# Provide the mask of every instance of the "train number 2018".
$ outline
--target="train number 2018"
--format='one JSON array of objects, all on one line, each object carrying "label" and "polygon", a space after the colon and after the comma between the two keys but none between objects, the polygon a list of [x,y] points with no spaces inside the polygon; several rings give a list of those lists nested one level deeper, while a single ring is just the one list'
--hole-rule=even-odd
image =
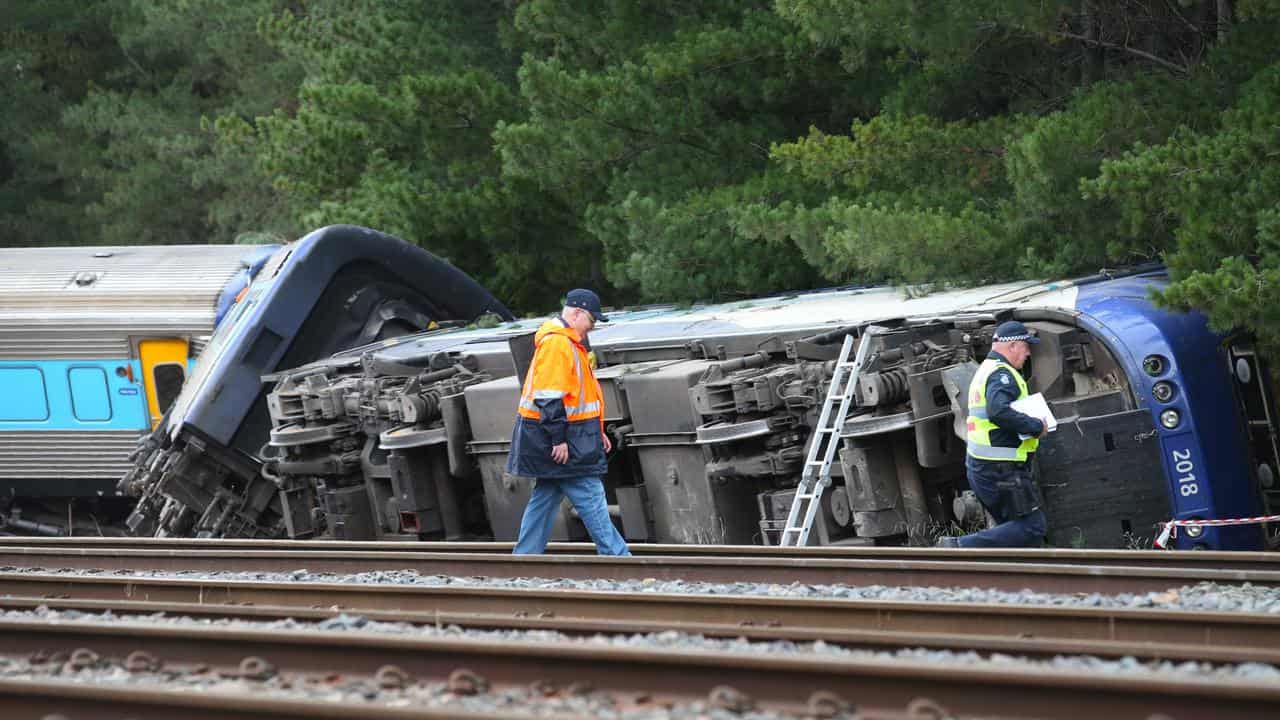
[{"label": "train number 2018", "polygon": [[1174,449],[1172,455],[1180,494],[1185,497],[1193,495],[1198,493],[1198,485],[1194,472],[1194,467],[1190,450],[1178,450]]}]

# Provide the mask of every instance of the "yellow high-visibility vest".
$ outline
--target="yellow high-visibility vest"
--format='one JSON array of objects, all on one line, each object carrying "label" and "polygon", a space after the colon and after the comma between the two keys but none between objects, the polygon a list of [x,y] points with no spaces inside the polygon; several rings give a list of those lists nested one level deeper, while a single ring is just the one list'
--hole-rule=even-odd
[{"label": "yellow high-visibility vest", "polygon": [[990,432],[999,427],[988,418],[986,391],[987,381],[991,374],[998,369],[1004,368],[1009,370],[1017,383],[1020,399],[1028,395],[1027,385],[1018,371],[1009,364],[988,357],[981,364],[970,385],[967,421],[967,454],[977,459],[993,461],[1025,462],[1030,454],[1038,448],[1039,439],[1034,437],[1023,440],[1017,448],[991,445]]}]

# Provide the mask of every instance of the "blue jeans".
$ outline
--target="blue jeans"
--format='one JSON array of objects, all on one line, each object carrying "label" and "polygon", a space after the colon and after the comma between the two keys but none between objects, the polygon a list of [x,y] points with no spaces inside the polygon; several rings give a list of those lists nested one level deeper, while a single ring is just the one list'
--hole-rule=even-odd
[{"label": "blue jeans", "polygon": [[562,496],[567,496],[578,512],[588,532],[594,541],[599,555],[630,556],[629,549],[610,519],[602,481],[599,477],[590,476],[575,478],[551,479],[537,479],[522,519],[514,554],[543,554],[551,533]]},{"label": "blue jeans", "polygon": [[[957,538],[958,546],[964,548],[1011,547],[1040,547],[1047,532],[1047,519],[1037,502],[1039,494],[1034,492],[1029,463],[985,462],[967,458],[967,473],[970,486],[983,505],[997,521],[997,526]],[[1023,515],[1017,515],[1015,494],[1022,494],[1022,503],[1035,508]]]}]

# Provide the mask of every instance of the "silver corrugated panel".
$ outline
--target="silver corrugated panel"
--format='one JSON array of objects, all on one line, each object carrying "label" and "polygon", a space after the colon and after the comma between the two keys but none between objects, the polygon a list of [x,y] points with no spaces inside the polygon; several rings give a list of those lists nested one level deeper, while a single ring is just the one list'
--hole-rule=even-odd
[{"label": "silver corrugated panel", "polygon": [[180,337],[207,334],[212,323],[212,313],[175,313],[162,317],[144,317],[137,314],[71,318],[64,316],[51,316],[39,321],[0,311],[0,359],[97,359],[126,358],[131,356],[129,338],[162,337]]},{"label": "silver corrugated panel", "polygon": [[194,336],[189,339],[189,355],[196,359],[204,350],[210,339],[210,335],[201,335],[199,336]]},{"label": "silver corrugated panel", "polygon": [[232,276],[243,267],[242,259],[253,250],[249,246],[166,246],[38,248],[0,249],[0,359],[77,358],[129,357],[129,337],[207,336],[212,330],[217,298]]},{"label": "silver corrugated panel", "polygon": [[139,431],[0,431],[0,479],[58,479],[121,478],[130,466],[126,459],[135,447],[140,436]]},{"label": "silver corrugated panel", "polygon": [[184,298],[216,296],[240,265],[240,260],[252,251],[251,247],[232,245],[24,248],[0,249],[0,303],[11,308],[10,302],[37,304],[37,296],[67,298],[68,302],[98,301],[114,304],[140,300],[147,304],[159,297]]}]

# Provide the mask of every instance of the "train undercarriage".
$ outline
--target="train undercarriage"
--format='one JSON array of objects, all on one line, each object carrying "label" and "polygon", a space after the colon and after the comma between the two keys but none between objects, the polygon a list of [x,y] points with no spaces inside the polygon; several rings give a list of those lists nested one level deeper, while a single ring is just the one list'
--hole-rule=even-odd
[{"label": "train undercarriage", "polygon": [[[277,374],[267,403],[273,425],[254,463],[206,451],[197,438],[144,448],[125,486],[142,497],[128,524],[137,535],[370,539],[513,539],[533,480],[504,472],[521,374],[532,348],[528,328],[475,336],[434,333],[384,341]],[[841,328],[736,332],[691,340],[598,339],[595,347],[606,404],[605,428],[615,443],[606,484],[611,513],[629,542],[775,545],[795,492],[809,441],[845,334],[862,335],[865,325]],[[988,348],[998,316],[983,314],[883,323],[884,333],[867,336],[869,359],[856,380],[855,408],[839,429],[840,449],[810,537],[810,544],[928,544],[938,533],[987,522],[964,477],[965,388]],[[1170,507],[1151,412],[1142,406],[1111,350],[1064,315],[1048,311],[1038,318],[1020,315],[1041,336],[1026,372],[1032,392],[1043,392],[1062,425],[1041,444],[1037,472],[1054,546],[1121,547],[1146,545]],[[566,506],[552,539],[584,539],[583,526]]]}]

